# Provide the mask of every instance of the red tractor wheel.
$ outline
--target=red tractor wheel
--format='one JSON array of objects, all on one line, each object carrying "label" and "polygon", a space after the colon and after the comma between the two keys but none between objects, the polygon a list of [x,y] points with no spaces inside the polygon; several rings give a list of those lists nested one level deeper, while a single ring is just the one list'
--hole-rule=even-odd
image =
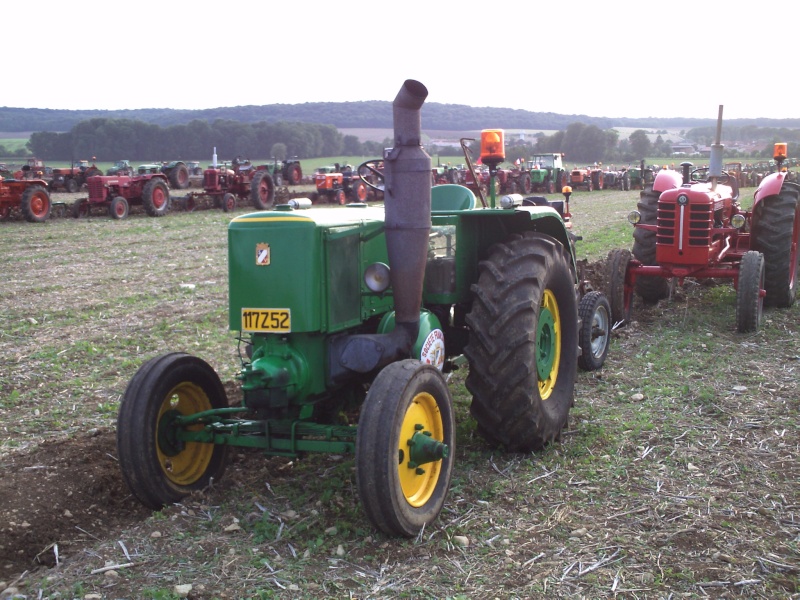
[{"label": "red tractor wheel", "polygon": [[346,205],[346,195],[344,191],[340,189],[334,192],[333,199],[334,203],[341,205]]},{"label": "red tractor wheel", "polygon": [[184,164],[179,164],[170,171],[169,178],[171,186],[175,189],[185,189],[189,187],[189,174],[188,169]]},{"label": "red tractor wheel", "polygon": [[632,293],[626,293],[625,287],[628,265],[631,259],[631,253],[624,249],[614,249],[609,253],[606,264],[605,282],[611,311],[612,326],[619,323],[628,323],[630,319],[632,298]]},{"label": "red tractor wheel", "polygon": [[255,173],[251,183],[251,200],[254,206],[261,210],[269,210],[273,205],[275,197],[275,184],[271,175],[266,171],[259,171]]},{"label": "red tractor wheel", "polygon": [[357,180],[353,182],[352,191],[352,196],[355,202],[365,203],[367,199],[368,192],[366,184],[362,180]]},{"label": "red tractor wheel", "polygon": [[22,195],[21,202],[22,213],[27,221],[40,223],[45,221],[49,218],[51,209],[51,203],[50,196],[46,189],[39,185],[33,185],[25,190]]},{"label": "red tractor wheel", "polygon": [[229,192],[224,195],[222,199],[222,210],[227,213],[236,210],[236,196]]},{"label": "red tractor wheel", "polygon": [[87,199],[81,198],[74,202],[71,209],[71,213],[73,218],[84,218],[89,216],[89,203]]},{"label": "red tractor wheel", "polygon": [[169,191],[167,185],[163,179],[159,178],[154,178],[147,182],[143,189],[142,198],[147,214],[152,217],[159,217],[165,215],[169,208]]},{"label": "red tractor wheel", "polygon": [[766,296],[764,300],[767,305],[785,308],[794,304],[797,294],[798,262],[798,238],[800,238],[800,209],[797,191],[793,184],[783,184],[779,194],[763,198],[754,208],[753,228],[751,236],[753,249],[763,253],[765,264],[765,282]]},{"label": "red tractor wheel", "polygon": [[113,198],[109,206],[109,213],[112,218],[117,220],[126,218],[129,213],[129,206],[127,201],[123,196],[118,196]]},{"label": "red tractor wheel", "polygon": [[764,297],[761,293],[765,285],[765,262],[764,257],[759,251],[749,251],[744,254],[739,266],[739,274],[737,286],[736,311],[737,330],[741,333],[757,332],[760,327],[763,313]]},{"label": "red tractor wheel", "polygon": [[287,176],[287,183],[290,185],[297,185],[301,182],[302,178],[302,170],[300,164],[295,164],[291,165],[288,169]]}]

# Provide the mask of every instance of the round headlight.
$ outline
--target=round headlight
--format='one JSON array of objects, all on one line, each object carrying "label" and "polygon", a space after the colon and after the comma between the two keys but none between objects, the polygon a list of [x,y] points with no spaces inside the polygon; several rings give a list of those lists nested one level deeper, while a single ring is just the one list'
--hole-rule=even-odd
[{"label": "round headlight", "polygon": [[641,214],[637,211],[632,211],[628,214],[627,219],[630,224],[634,225],[638,224],[641,220]]},{"label": "round headlight", "polygon": [[739,229],[743,228],[746,223],[745,217],[741,214],[735,214],[731,219],[731,225],[735,228]]},{"label": "round headlight", "polygon": [[364,282],[369,289],[374,292],[383,292],[390,286],[390,271],[389,266],[383,263],[377,262],[368,266],[364,274]]}]

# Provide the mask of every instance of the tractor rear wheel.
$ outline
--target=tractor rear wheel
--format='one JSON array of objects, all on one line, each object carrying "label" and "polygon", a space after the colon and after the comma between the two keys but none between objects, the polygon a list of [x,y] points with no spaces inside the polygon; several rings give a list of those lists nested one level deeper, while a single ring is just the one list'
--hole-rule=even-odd
[{"label": "tractor rear wheel", "polygon": [[273,205],[275,197],[275,184],[271,175],[266,171],[257,171],[254,176],[251,182],[251,200],[254,206],[261,210],[269,210]]},{"label": "tractor rear wheel", "polygon": [[233,212],[236,208],[236,196],[232,193],[229,192],[224,194],[223,199],[222,197],[221,205],[223,212]]},{"label": "tractor rear wheel", "polygon": [[189,171],[185,164],[179,164],[170,171],[168,178],[173,189],[185,189],[189,187]]},{"label": "tractor rear wheel", "polygon": [[145,184],[142,193],[142,198],[145,209],[148,215],[152,217],[160,217],[166,214],[169,208],[169,191],[167,185],[164,180],[159,177],[151,179]]},{"label": "tractor rear wheel", "polygon": [[436,367],[410,359],[392,363],[380,371],[372,384],[362,405],[358,424],[355,456],[357,489],[367,516],[378,529],[390,535],[414,536],[426,525],[435,520],[442,508],[449,489],[455,452],[455,427],[451,396],[443,376]]},{"label": "tractor rear wheel", "polygon": [[470,329],[469,340],[464,352],[469,362],[469,373],[465,386],[473,394],[471,412],[478,424],[478,430],[487,441],[502,445],[509,451],[527,451],[540,449],[550,442],[559,439],[573,401],[578,351],[578,317],[573,275],[565,247],[554,238],[538,232],[526,232],[490,247],[488,259],[480,262],[478,282],[473,286],[474,300],[466,321]]},{"label": "tractor rear wheel", "polygon": [[579,333],[579,344],[581,351],[578,361],[580,368],[585,371],[593,371],[602,367],[608,353],[612,329],[610,304],[604,294],[598,291],[592,291],[583,296],[579,303],[579,316],[581,320],[581,327]]},{"label": "tractor rear wheel", "polygon": [[520,190],[522,194],[527,195],[531,194],[532,190],[532,184],[531,177],[529,173],[523,173],[520,178],[519,185],[520,183]]},{"label": "tractor rear wheel", "polygon": [[[226,446],[177,439],[182,428],[174,422],[178,416],[189,416],[203,411],[228,407],[227,396],[218,375],[208,364],[201,359],[184,353],[170,353],[153,358],[141,366],[129,383],[121,401],[117,422],[117,448],[122,475],[134,496],[145,505],[156,510],[165,505],[179,501],[193,491],[203,489],[211,482],[219,480],[225,470]],[[192,425],[189,430],[203,429],[201,425]]]},{"label": "tractor rear wheel", "polygon": [[39,185],[34,185],[25,189],[21,198],[21,207],[23,215],[26,221],[40,223],[45,221],[49,218],[51,209],[51,200],[48,191],[43,187]]},{"label": "tractor rear wheel", "polygon": [[741,333],[757,332],[760,327],[763,311],[764,297],[761,293],[765,284],[765,261],[762,253],[755,251],[748,251],[743,256],[739,266],[739,273],[737,286],[736,311],[737,330]]},{"label": "tractor rear wheel", "polygon": [[[633,233],[634,241],[632,251],[633,256],[645,266],[656,265],[656,233],[636,227]],[[638,277],[635,286],[636,291],[646,304],[653,304],[669,296],[669,283],[664,277],[649,277]],[[641,192],[637,207],[641,216],[641,224],[653,225],[657,224],[657,206],[660,193],[649,189]]]},{"label": "tractor rear wheel", "polygon": [[753,229],[752,233],[753,249],[761,252],[764,256],[765,268],[765,282],[766,296],[764,300],[768,306],[789,307],[795,302],[798,271],[798,246],[800,242],[800,207],[798,203],[799,192],[794,186],[784,185],[779,194],[762,199],[754,209]]},{"label": "tractor rear wheel", "polygon": [[295,163],[288,167],[287,176],[287,183],[290,185],[297,185],[301,182],[302,176],[302,170],[299,164]]},{"label": "tractor rear wheel", "polygon": [[123,196],[118,196],[113,198],[109,206],[109,214],[114,219],[125,219],[129,213],[129,206],[127,201]]},{"label": "tractor rear wheel", "polygon": [[612,326],[618,323],[624,324],[630,322],[632,294],[626,294],[625,288],[628,266],[631,260],[631,253],[624,249],[615,249],[610,251],[606,262],[605,283],[611,311]]}]

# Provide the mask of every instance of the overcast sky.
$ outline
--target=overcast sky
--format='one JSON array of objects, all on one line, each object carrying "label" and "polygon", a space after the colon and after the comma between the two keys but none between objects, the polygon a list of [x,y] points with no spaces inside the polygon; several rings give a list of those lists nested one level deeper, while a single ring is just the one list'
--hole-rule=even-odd
[{"label": "overcast sky", "polygon": [[428,102],[509,108],[600,117],[682,117],[715,118],[722,103],[725,118],[800,118],[792,29],[800,20],[800,1],[740,5],[707,0],[564,2],[458,2],[433,0],[253,2],[206,3],[165,0],[159,3],[101,2],[87,0],[65,10],[66,5],[53,3],[58,10],[47,17],[5,20],[2,37],[7,67],[0,93],[0,106],[63,109],[207,108],[252,105],[379,100],[392,101],[406,78],[421,80],[429,90]]}]

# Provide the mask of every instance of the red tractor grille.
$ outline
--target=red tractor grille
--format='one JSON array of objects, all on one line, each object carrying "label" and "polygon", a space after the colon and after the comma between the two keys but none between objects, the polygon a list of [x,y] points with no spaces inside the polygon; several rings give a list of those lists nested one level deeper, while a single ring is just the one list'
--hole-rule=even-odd
[{"label": "red tractor grille", "polygon": [[659,202],[658,204],[657,221],[658,229],[656,239],[657,244],[673,246],[695,246],[708,247],[711,238],[710,234],[713,224],[713,204],[688,204],[681,206],[673,202]]},{"label": "red tractor grille", "polygon": [[104,182],[103,178],[99,177],[93,177],[88,179],[87,184],[90,199],[91,198],[105,198]]}]

